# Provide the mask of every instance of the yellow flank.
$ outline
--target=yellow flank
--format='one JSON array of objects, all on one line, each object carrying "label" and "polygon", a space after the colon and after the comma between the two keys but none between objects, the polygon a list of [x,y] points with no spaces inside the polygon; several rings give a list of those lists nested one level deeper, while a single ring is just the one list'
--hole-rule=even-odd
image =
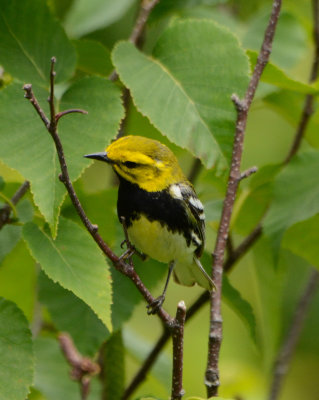
[{"label": "yellow flank", "polygon": [[[170,149],[158,141],[138,136],[125,136],[110,144],[106,149],[107,156],[115,171],[127,181],[138,184],[141,188],[149,192],[162,191],[174,183],[187,181],[181,169],[175,156]],[[136,167],[132,168],[124,163],[136,163]]]},{"label": "yellow flank", "polygon": [[150,221],[144,216],[142,215],[138,220],[134,220],[132,224],[128,229],[129,240],[142,252],[159,261],[166,263],[175,260],[182,260],[187,264],[192,264],[193,255],[195,248],[194,246],[186,247],[186,241],[183,235],[177,232],[169,231],[166,227],[161,225],[159,221]]}]

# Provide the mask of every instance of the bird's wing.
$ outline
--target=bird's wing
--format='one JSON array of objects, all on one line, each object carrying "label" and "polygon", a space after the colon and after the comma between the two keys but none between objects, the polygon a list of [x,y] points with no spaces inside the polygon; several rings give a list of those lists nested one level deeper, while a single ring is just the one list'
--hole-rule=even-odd
[{"label": "bird's wing", "polygon": [[[187,212],[192,226],[193,232],[192,236],[194,243],[198,242],[198,246],[195,252],[196,256],[200,257],[203,251],[205,243],[205,217],[204,210],[203,206],[201,202],[198,198],[192,186],[184,184],[180,184],[181,193],[185,202]],[[198,238],[200,240],[195,240]]]}]

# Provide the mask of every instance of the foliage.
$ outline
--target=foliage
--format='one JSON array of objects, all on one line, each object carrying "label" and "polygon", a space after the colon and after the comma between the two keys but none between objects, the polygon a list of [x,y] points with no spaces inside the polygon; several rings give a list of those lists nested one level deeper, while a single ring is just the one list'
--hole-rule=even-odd
[{"label": "foliage", "polygon": [[[80,353],[105,366],[99,378],[93,377],[88,399],[119,398],[162,332],[155,316],[148,317],[140,294],[132,283],[111,266],[82,225],[59,179],[60,167],[53,141],[36,112],[23,96],[22,85],[30,82],[43,111],[48,115],[50,58],[56,56],[56,110],[83,109],[89,113],[64,116],[59,123],[59,130],[72,182],[87,214],[116,254],[121,254],[122,230],[116,215],[116,187],[113,174],[108,167],[84,158],[85,154],[102,151],[116,136],[125,113],[124,132],[158,139],[174,150],[186,175],[191,171],[197,156],[203,163],[194,185],[207,210],[207,242],[203,263],[209,268],[225,190],[237,115],[230,95],[243,96],[255,63],[270,10],[270,1],[186,0],[161,0],[151,13],[143,36],[136,47],[127,34],[133,28],[139,1],[73,0],[2,0],[0,14],[0,218],[6,204],[26,179],[30,182],[31,188],[12,210],[10,218],[0,231],[0,400],[23,400],[80,399],[79,386],[69,378],[69,367],[58,346],[57,332],[68,332]],[[263,226],[262,237],[224,279],[223,303],[224,337],[220,361],[221,379],[220,399],[240,398],[255,400],[266,398],[277,353],[312,268],[319,268],[318,237],[319,209],[319,110],[316,104],[319,82],[307,83],[313,45],[310,2],[291,0],[284,6],[271,60],[266,68],[249,116],[242,169],[257,165],[259,172],[241,183],[231,222],[232,248],[236,247],[260,222]],[[319,363],[319,323],[317,293],[280,400],[299,398],[318,399],[318,388],[313,386]],[[206,363],[209,311],[204,306],[185,327],[184,385],[189,399],[204,398],[203,371]],[[156,364],[132,398],[168,398],[170,391],[171,351],[165,348]],[[148,289],[155,294],[163,287],[167,266],[152,260],[142,261],[134,257],[134,265]],[[314,111],[297,155],[287,164],[283,164],[298,125],[306,93],[315,96]],[[188,308],[201,292],[199,288],[182,288],[171,281],[165,304],[171,315],[175,314],[178,301],[184,298]],[[120,78],[115,82],[108,78],[114,67]],[[127,101],[122,94],[124,86],[131,91]]]}]

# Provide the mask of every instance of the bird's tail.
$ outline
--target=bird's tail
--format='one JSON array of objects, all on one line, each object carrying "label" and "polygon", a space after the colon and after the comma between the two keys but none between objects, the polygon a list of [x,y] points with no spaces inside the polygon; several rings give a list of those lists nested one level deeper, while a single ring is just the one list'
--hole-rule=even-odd
[{"label": "bird's tail", "polygon": [[181,261],[177,261],[174,270],[174,278],[177,283],[187,286],[193,286],[196,282],[200,286],[210,291],[215,290],[215,285],[212,279],[207,273],[201,264],[200,260],[194,255],[193,263],[186,263]]}]

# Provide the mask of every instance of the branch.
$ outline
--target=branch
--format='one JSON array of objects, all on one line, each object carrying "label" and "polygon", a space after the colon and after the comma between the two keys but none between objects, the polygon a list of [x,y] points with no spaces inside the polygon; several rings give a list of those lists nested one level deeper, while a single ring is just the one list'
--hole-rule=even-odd
[{"label": "branch", "polygon": [[184,327],[186,315],[186,309],[184,301],[180,301],[177,308],[176,316],[174,326],[172,330],[173,352],[173,362],[172,385],[171,400],[179,400],[184,396],[184,391],[182,386],[183,366],[183,354],[184,332]]},{"label": "branch", "polygon": [[269,400],[277,400],[283,383],[283,379],[287,372],[289,365],[291,359],[302,331],[309,307],[318,288],[319,280],[319,272],[316,270],[312,270],[311,274],[305,289],[300,298],[289,330],[283,344],[282,345],[275,363],[273,378],[270,391]]},{"label": "branch", "polygon": [[[296,153],[299,148],[310,119],[314,111],[313,105],[314,101],[314,95],[308,94],[305,98],[304,106],[302,112],[299,124],[291,147],[285,160],[284,159],[284,164],[287,164]],[[316,80],[318,76],[319,62],[319,4],[318,0],[312,0],[313,14],[313,27],[314,49],[314,53],[312,66],[310,75],[309,80],[310,83]]]},{"label": "branch", "polygon": [[100,366],[88,358],[81,355],[76,348],[70,336],[66,333],[60,333],[58,336],[58,341],[59,339],[61,349],[65,357],[69,364],[72,368],[70,375],[72,379],[78,381],[80,385],[81,391],[81,399],[86,400],[89,394],[90,388],[90,384],[91,378],[95,375],[99,374],[100,370]]},{"label": "branch", "polygon": [[[29,182],[25,181],[19,188],[16,192],[11,199],[11,204],[16,205],[19,201],[25,194],[28,190],[30,186]],[[9,204],[6,204],[0,211],[0,230],[5,224],[10,223],[10,216],[11,208]]]},{"label": "branch", "polygon": [[217,290],[211,294],[211,312],[207,367],[205,377],[205,381],[208,397],[216,396],[218,392],[219,382],[219,371],[218,366],[219,354],[222,338],[221,294],[222,288],[223,263],[229,228],[232,211],[237,191],[238,185],[241,179],[241,174],[240,169],[245,131],[248,112],[256,91],[262,72],[268,61],[271,52],[273,40],[281,6],[281,0],[273,0],[272,11],[261,48],[254,71],[244,98],[241,101],[235,93],[232,98],[237,111],[237,119],[232,158],[226,194],[214,251],[213,277]]},{"label": "branch", "polygon": [[[137,47],[140,48],[140,41],[142,36],[148,19],[150,14],[154,7],[158,4],[160,0],[141,0],[140,9],[139,8],[138,16],[134,25],[132,31],[128,40],[132,43]],[[109,78],[112,82],[118,79],[118,75],[115,70],[110,74]]]},{"label": "branch", "polygon": [[[54,57],[51,60],[50,85],[51,89],[49,98],[50,108],[50,121],[45,115],[33,93],[31,84],[27,84],[23,87],[26,93],[25,96],[31,103],[39,115],[51,136],[55,144],[61,169],[60,179],[66,188],[73,204],[82,222],[102,251],[113,264],[116,269],[131,279],[149,305],[155,300],[143,283],[132,265],[127,264],[116,255],[104,241],[98,232],[98,226],[91,223],[84,210],[76,194],[70,179],[62,145],[57,131],[57,127],[59,119],[56,119],[54,103],[54,83],[55,75],[54,66],[56,61]],[[173,318],[164,310],[160,307],[158,314],[162,321],[170,328],[173,324]]]}]

